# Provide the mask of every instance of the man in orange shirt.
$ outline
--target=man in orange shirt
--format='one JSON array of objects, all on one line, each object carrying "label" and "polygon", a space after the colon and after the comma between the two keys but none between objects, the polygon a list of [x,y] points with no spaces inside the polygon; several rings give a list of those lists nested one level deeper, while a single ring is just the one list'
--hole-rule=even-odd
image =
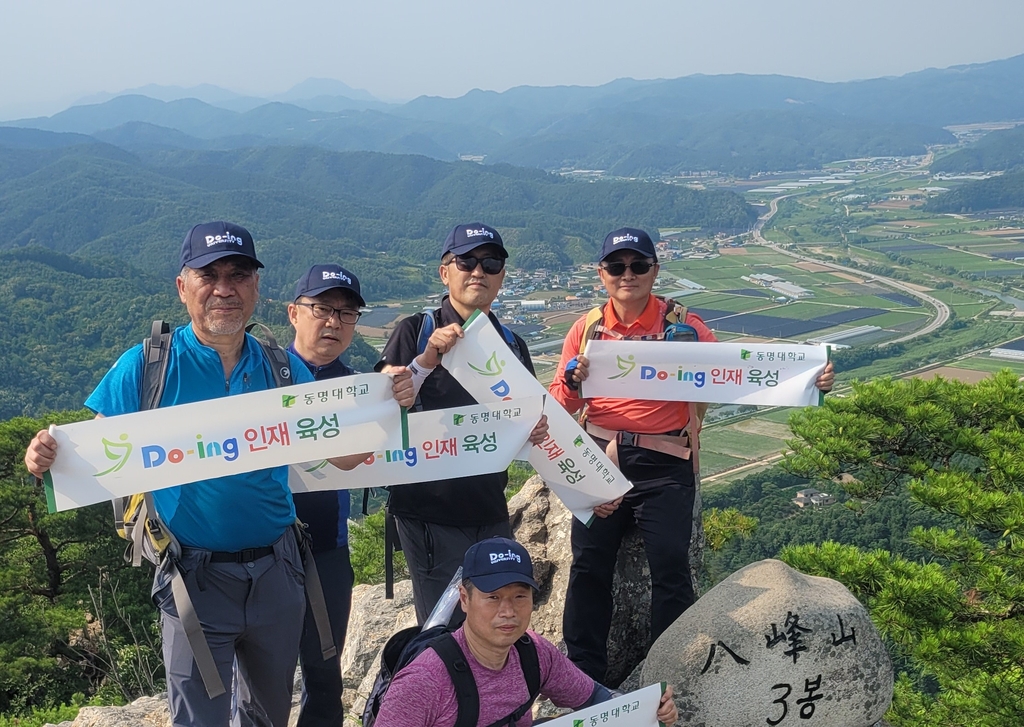
[{"label": "man in orange shirt", "polygon": [[[688,562],[696,485],[690,430],[699,430],[703,409],[688,403],[605,398],[581,399],[578,392],[580,383],[588,377],[588,362],[582,352],[587,316],[583,316],[568,332],[555,378],[550,387],[551,394],[572,414],[587,406],[585,426],[600,446],[604,446],[634,487],[620,499],[597,508],[597,517],[589,528],[574,519],[571,536],[573,556],[563,620],[563,633],[570,659],[597,682],[605,681],[607,666],[607,640],[612,614],[612,578],[618,550],[626,530],[636,521],[643,539],[652,577],[651,643],[696,600]],[[604,238],[598,272],[610,298],[599,321],[586,332],[593,338],[657,340],[664,337],[668,304],[651,294],[659,268],[654,245],[646,231],[623,227]],[[698,316],[689,311],[679,324],[704,343],[717,339]],[[830,363],[816,382],[819,390],[830,391],[834,379]]]}]

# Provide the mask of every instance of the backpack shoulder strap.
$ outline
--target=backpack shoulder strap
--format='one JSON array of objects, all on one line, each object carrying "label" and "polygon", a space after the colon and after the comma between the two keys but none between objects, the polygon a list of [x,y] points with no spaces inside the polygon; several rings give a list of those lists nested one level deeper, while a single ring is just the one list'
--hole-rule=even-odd
[{"label": "backpack shoulder strap", "polygon": [[580,353],[584,353],[586,348],[587,342],[598,337],[599,331],[596,329],[603,319],[603,306],[598,306],[589,310],[585,317],[584,330],[580,346]]},{"label": "backpack shoulder strap", "polygon": [[678,303],[673,299],[656,296],[659,300],[663,300],[666,305],[665,320],[665,324],[685,323],[688,312],[688,308]]},{"label": "backpack shoulder strap", "polygon": [[[426,349],[428,340],[437,327],[437,322],[436,317],[440,308],[430,308],[425,310],[419,315],[421,316],[417,332],[416,345],[416,356],[423,353]],[[409,411],[418,412],[423,410],[423,405],[419,394],[417,394],[415,402]],[[391,598],[389,587],[387,598]],[[386,583],[391,584],[391,581],[386,579]]]},{"label": "backpack shoulder strap", "polygon": [[246,328],[246,333],[252,334],[252,330],[259,329],[260,336],[254,336],[263,351],[265,359],[269,362],[276,388],[290,386],[293,382],[290,359],[287,352],[279,346],[271,330],[262,323],[251,323]]},{"label": "backpack shoulder strap", "polygon": [[513,332],[506,326],[499,321],[504,338],[516,357],[521,363],[523,360],[522,351],[519,342]]},{"label": "backpack shoulder strap", "polygon": [[139,411],[154,409],[158,407],[165,387],[166,372],[169,364],[171,339],[173,335],[167,323],[161,320],[155,320],[152,324],[150,336],[143,341],[143,370],[140,385]]},{"label": "backpack shoulder strap", "polygon": [[514,645],[519,655],[521,668],[528,688],[528,700],[517,708],[514,712],[491,724],[487,727],[512,727],[530,711],[540,692],[541,677],[538,653],[534,641],[525,633]]},{"label": "backpack shoulder strap", "polygon": [[453,683],[456,694],[458,709],[458,715],[454,727],[476,727],[479,715],[479,697],[476,684],[468,663],[459,645],[450,633],[445,633],[430,643],[430,647],[434,649],[444,664]]},{"label": "backpack shoulder strap", "polygon": [[521,665],[530,696],[530,707],[539,694],[541,685],[541,677],[538,653],[536,645],[528,634],[524,634],[514,645],[519,654]]},{"label": "backpack shoulder strap", "polygon": [[428,341],[437,326],[436,316],[439,309],[437,307],[423,310],[417,334],[417,355],[424,353]]}]

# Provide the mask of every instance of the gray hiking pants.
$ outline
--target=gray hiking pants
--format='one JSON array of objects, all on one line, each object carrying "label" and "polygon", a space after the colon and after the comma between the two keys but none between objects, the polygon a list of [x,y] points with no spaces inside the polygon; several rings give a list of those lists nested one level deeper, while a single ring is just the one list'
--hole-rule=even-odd
[{"label": "gray hiking pants", "polygon": [[237,659],[237,703],[245,706],[246,715],[232,714],[231,692],[209,699],[172,598],[170,579],[164,569],[158,569],[153,586],[153,598],[161,613],[163,648],[171,716],[174,727],[223,727],[244,725],[287,727],[293,684],[306,605],[302,560],[294,534],[290,529],[273,544],[273,553],[249,562],[210,562],[210,550],[184,549],[179,566],[224,686],[232,685],[233,667]]},{"label": "gray hiking pants", "polygon": [[[443,525],[397,516],[396,521],[399,538],[412,580],[414,600],[418,624],[423,624],[463,561],[466,550],[475,543],[496,536],[513,538],[508,519],[491,525],[462,527]],[[449,624],[456,628],[464,620],[465,615],[457,606]]]}]

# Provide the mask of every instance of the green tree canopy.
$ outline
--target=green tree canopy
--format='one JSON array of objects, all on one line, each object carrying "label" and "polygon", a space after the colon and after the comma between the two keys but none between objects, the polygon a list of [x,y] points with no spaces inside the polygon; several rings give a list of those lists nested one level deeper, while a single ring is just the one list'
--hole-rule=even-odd
[{"label": "green tree canopy", "polygon": [[917,562],[881,549],[868,551],[832,542],[786,548],[781,558],[804,572],[831,577],[845,583],[870,610],[872,618],[904,666],[889,717],[895,726],[970,725],[1001,727],[1024,724],[1024,414],[1024,383],[1008,370],[975,385],[946,380],[882,380],[854,386],[853,396],[827,400],[825,407],[797,412],[790,424],[797,438],[786,464],[792,471],[842,487],[864,508],[888,498],[910,498],[916,505],[954,518],[955,527],[919,527],[910,532],[910,541],[930,555]]},{"label": "green tree canopy", "polygon": [[[0,424],[0,715],[69,703],[76,693],[93,694],[120,665],[117,660],[145,658],[157,665],[150,638],[156,610],[147,598],[152,572],[149,568],[128,568],[123,561],[124,542],[116,536],[109,506],[102,505],[49,514],[42,490],[27,473],[22,460],[27,445],[38,429],[91,417],[90,411],[57,413],[41,420],[18,418]],[[141,655],[139,636],[150,653]]]}]

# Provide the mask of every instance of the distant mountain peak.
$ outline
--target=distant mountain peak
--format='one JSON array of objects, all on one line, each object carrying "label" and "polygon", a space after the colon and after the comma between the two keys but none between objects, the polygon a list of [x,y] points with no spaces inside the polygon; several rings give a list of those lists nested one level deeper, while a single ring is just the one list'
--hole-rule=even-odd
[{"label": "distant mountain peak", "polygon": [[325,78],[308,78],[294,86],[287,91],[270,97],[274,101],[292,102],[324,96],[339,96],[355,100],[368,101],[380,101],[365,89],[356,89],[349,86],[340,80]]}]

